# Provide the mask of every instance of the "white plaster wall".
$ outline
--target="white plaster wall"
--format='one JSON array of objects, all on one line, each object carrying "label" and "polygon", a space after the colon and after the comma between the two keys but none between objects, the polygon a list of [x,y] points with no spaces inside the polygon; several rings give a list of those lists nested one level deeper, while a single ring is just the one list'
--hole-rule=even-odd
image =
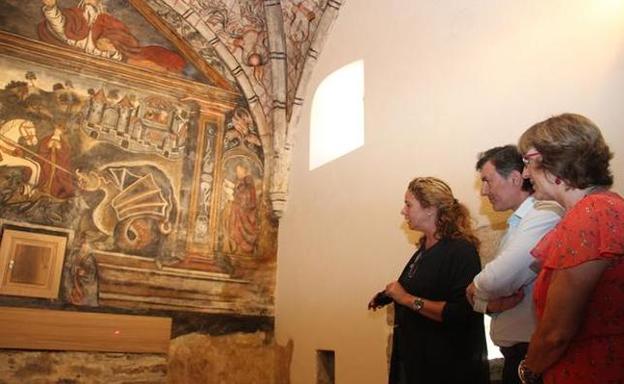
[{"label": "white plaster wall", "polygon": [[[467,204],[480,225],[505,218],[486,216],[473,167],[477,153],[492,146],[515,142],[526,127],[553,114],[569,111],[585,114],[599,124],[616,156],[612,163],[618,192],[624,191],[624,4],[623,0],[477,0],[465,1],[413,0],[347,0],[320,56],[307,92],[306,107],[300,121],[292,165],[288,206],[280,225],[276,303],[276,332],[279,343],[295,340],[291,374],[292,384],[316,384],[316,349],[334,349],[336,356],[336,383],[386,383],[386,346],[388,330],[385,311],[368,312],[365,307],[371,295],[397,276],[412,249],[399,214],[407,181],[418,175],[436,175],[448,181],[459,199]],[[309,108],[313,92],[323,78],[338,68],[357,59],[365,60],[365,146],[314,171],[308,171]]]}]

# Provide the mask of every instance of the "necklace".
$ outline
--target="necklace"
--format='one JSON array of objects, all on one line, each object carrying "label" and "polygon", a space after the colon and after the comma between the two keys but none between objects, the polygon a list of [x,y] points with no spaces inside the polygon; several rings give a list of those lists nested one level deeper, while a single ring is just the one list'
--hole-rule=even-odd
[{"label": "necklace", "polygon": [[419,249],[418,252],[413,259],[408,268],[407,278],[411,279],[413,277],[416,271],[421,263],[425,253],[430,250],[436,245],[438,244],[439,240],[437,240],[427,248],[425,247],[425,243],[422,243],[422,244]]},{"label": "necklace", "polygon": [[413,260],[410,264],[408,268],[407,278],[412,279],[421,262],[423,257],[424,252],[422,248],[421,248],[416,255]]}]

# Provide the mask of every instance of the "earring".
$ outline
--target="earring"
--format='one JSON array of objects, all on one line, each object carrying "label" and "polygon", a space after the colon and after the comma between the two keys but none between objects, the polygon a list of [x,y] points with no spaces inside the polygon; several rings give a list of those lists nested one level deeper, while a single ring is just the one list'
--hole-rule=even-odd
[{"label": "earring", "polygon": [[560,185],[561,183],[561,179],[558,177],[556,177],[555,182],[556,185]]}]

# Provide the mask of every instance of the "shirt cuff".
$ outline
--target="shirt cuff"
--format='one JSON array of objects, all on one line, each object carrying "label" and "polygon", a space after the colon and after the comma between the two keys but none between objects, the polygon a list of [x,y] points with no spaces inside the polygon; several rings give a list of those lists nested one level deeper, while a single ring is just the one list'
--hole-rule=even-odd
[{"label": "shirt cuff", "polygon": [[477,297],[474,297],[474,303],[473,307],[474,311],[485,314],[486,312],[487,314],[487,307],[488,301],[485,300]]}]

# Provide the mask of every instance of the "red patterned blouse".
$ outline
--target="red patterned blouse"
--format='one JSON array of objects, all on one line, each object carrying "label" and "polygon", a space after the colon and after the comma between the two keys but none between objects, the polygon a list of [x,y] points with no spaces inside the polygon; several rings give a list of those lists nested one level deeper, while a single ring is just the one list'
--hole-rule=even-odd
[{"label": "red patterned blouse", "polygon": [[561,358],[544,373],[544,383],[555,384],[624,383],[624,199],[616,193],[606,191],[587,195],[572,208],[554,229],[545,236],[532,251],[533,256],[541,260],[542,268],[537,280],[534,291],[534,298],[538,319],[543,315],[548,290],[553,271],[573,267],[588,261],[601,259],[610,261],[588,302],[584,319],[578,332]]}]

